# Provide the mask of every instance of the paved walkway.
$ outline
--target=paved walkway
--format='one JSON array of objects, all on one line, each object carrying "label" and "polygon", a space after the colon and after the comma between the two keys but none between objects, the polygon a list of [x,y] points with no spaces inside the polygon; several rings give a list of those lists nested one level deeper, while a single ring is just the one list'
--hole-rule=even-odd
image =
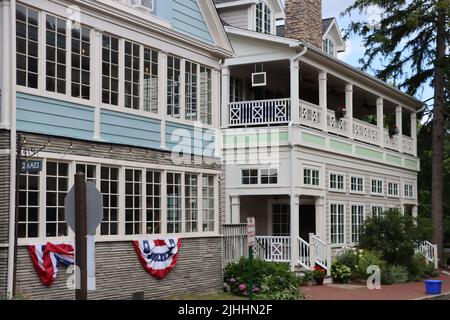
[{"label": "paved walkway", "polygon": [[[427,297],[424,283],[422,282],[408,283],[382,286],[380,290],[370,290],[365,286],[359,284],[355,285],[338,285],[334,284],[319,286],[302,287],[302,292],[304,293],[307,300],[410,300],[419,299]],[[443,276],[434,279],[444,280],[443,281],[442,293],[450,293],[450,276]]]}]

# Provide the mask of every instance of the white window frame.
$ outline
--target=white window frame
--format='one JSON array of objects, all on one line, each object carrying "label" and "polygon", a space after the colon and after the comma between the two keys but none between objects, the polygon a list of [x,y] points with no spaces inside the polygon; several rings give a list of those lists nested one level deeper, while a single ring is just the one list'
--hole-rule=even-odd
[{"label": "white window frame", "polygon": [[[411,182],[405,182],[403,185],[403,194],[404,198],[411,199],[415,198],[415,184]],[[408,187],[408,191],[407,189]]]},{"label": "white window frame", "polygon": [[[324,38],[326,39],[323,39],[323,51],[327,54],[331,56],[336,57],[336,45],[332,39],[328,37]],[[329,51],[332,49],[332,52]]]},{"label": "white window frame", "polygon": [[[211,215],[215,216],[214,211],[214,204],[212,207],[208,205],[214,198],[216,192],[216,186],[215,179],[213,175],[201,174],[202,184],[202,189],[201,193],[202,199],[202,232],[211,232],[215,229],[218,222],[209,218]],[[213,184],[211,185],[205,185],[205,178],[212,178]],[[205,231],[205,228],[211,229]],[[212,191],[212,197],[211,194],[211,189]],[[212,228],[210,227],[212,223]],[[205,193],[206,190],[206,195]]]},{"label": "white window frame", "polygon": [[[273,11],[271,7],[266,3],[262,1],[260,1],[260,2],[256,4],[255,11],[255,31],[260,33],[267,34],[272,34],[273,32]],[[259,12],[260,12],[261,16],[261,18],[257,17]]]},{"label": "white window frame", "polygon": [[[302,184],[305,186],[317,188],[320,188],[321,186],[321,170],[320,168],[310,167],[305,166],[302,171]],[[314,172],[318,172],[318,177],[314,177],[313,171]],[[306,171],[309,170],[310,174],[310,176],[306,176]],[[309,183],[306,182],[306,179],[309,179]],[[312,183],[316,180],[317,182],[317,184]]]},{"label": "white window frame", "polygon": [[[185,181],[184,185],[185,191],[184,201],[185,203],[185,232],[188,233],[197,232],[199,229],[199,199],[200,195],[199,184],[200,186],[199,180],[203,177],[195,173],[191,173],[187,172],[185,175]],[[195,184],[189,179],[189,177],[195,177]]]},{"label": "white window frame", "polygon": [[[118,37],[108,33],[102,33],[102,45],[101,43],[102,51],[102,58],[101,56],[102,64],[101,72],[102,82],[102,89],[101,87],[102,95],[102,103],[106,105],[115,106],[121,105],[120,96],[121,81],[121,77],[120,66],[122,52],[121,51],[121,39]],[[109,48],[107,49],[103,46],[103,38],[109,38]],[[117,54],[117,64],[113,64],[112,61],[111,62],[113,53]],[[117,40],[117,51],[112,48],[112,41],[113,39]],[[104,61],[104,50],[107,50],[109,54],[108,61]],[[113,77],[112,72],[113,66],[117,67],[117,77]],[[108,64],[108,75],[104,75],[104,64]],[[113,82],[117,82],[117,92],[112,90],[112,86]],[[103,94],[108,92],[108,102],[105,102]],[[108,82],[108,88],[103,88],[103,82],[107,80]],[[116,98],[116,103],[112,103],[113,99],[112,98],[113,94],[117,95]]]},{"label": "white window frame", "polygon": [[[278,170],[276,169],[260,169],[260,184],[263,185],[274,185],[278,184]],[[263,182],[263,179],[267,179],[267,182]],[[271,179],[275,179],[275,182],[271,182]]]},{"label": "white window frame", "polygon": [[[239,171],[241,171],[241,185],[245,186],[258,185],[259,183],[259,169],[251,168],[243,168]],[[253,179],[256,178],[256,183],[251,183],[252,178]],[[254,171],[256,171],[256,176],[255,176],[251,174]],[[248,175],[244,175],[244,171],[248,171]],[[244,183],[244,179],[248,179],[248,183]]]},{"label": "white window frame", "polygon": [[[371,207],[371,213],[372,217],[376,214],[377,216],[381,217],[384,213],[384,206],[382,205],[376,204],[372,204]],[[375,213],[374,210],[380,211],[381,208],[381,212],[382,213],[378,212]]]},{"label": "white window frame", "polygon": [[[364,176],[352,175],[350,177],[350,193],[355,194],[364,194],[365,192],[365,178]],[[362,180],[361,187],[362,185],[362,190],[355,190],[354,191],[353,186],[356,186],[357,189],[360,184],[357,181],[361,179]],[[353,185],[352,179],[356,179],[356,183],[354,184]]]},{"label": "white window frame", "polygon": [[[370,194],[376,196],[384,196],[384,179],[380,178],[371,178],[370,189]],[[373,184],[375,180],[377,182],[376,191],[373,191]],[[379,182],[381,182],[381,191],[380,193]]]},{"label": "white window frame", "polygon": [[[329,191],[343,193],[347,192],[346,191],[346,177],[345,173],[330,171],[329,174]],[[339,184],[340,184],[339,180],[340,176],[342,179],[342,188],[339,188]],[[333,181],[332,179],[333,175],[336,179],[336,181]],[[332,187],[332,184],[335,183],[335,187]]]},{"label": "white window frame", "polygon": [[395,198],[399,198],[400,196],[400,183],[397,181],[388,181],[387,184],[387,193],[388,197]]},{"label": "white window frame", "polygon": [[[345,244],[346,240],[346,208],[347,204],[345,202],[335,201],[331,201],[329,205],[329,214],[330,238],[331,246],[334,247],[340,247]],[[342,242],[333,242],[332,225],[332,217],[333,215],[332,210],[333,206],[336,206],[336,211],[341,205],[343,208],[342,219],[342,223],[336,222],[338,223],[337,227],[339,230],[339,225],[342,225],[342,233],[336,232],[336,240],[339,240],[339,236],[342,234]],[[339,215],[338,211],[334,214]]]},{"label": "white window frame", "polygon": [[[364,223],[366,216],[365,210],[366,208],[364,203],[351,203],[350,206],[350,234],[351,234],[350,238],[350,242],[353,244],[358,244],[359,242],[359,237],[361,233],[361,228]],[[356,216],[357,220],[355,222],[354,217],[354,213],[353,211],[355,207],[358,211],[358,212],[356,212]],[[360,213],[359,211],[362,207],[362,219],[360,222],[359,220],[361,212]]]}]

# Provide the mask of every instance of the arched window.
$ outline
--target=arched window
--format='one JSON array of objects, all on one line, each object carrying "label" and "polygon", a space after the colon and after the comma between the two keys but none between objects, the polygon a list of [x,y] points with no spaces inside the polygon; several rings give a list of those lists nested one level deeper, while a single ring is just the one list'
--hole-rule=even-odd
[{"label": "arched window", "polygon": [[328,54],[332,56],[336,56],[335,49],[335,45],[333,41],[331,39],[327,38],[323,40],[323,51]]},{"label": "arched window", "polygon": [[256,9],[256,32],[264,33],[267,34],[271,34],[272,32],[272,13],[270,7],[264,3],[261,2],[257,4]]}]

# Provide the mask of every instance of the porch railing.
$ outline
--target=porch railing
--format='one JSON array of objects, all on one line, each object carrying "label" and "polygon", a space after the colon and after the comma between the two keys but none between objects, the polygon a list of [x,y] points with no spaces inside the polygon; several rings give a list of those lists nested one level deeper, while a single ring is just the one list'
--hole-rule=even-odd
[{"label": "porch railing", "polygon": [[433,263],[436,269],[438,268],[438,263],[439,261],[437,251],[437,245],[435,245],[427,241],[422,242],[424,243],[419,244],[418,249],[417,247],[416,251],[421,253],[424,255],[428,262]]},{"label": "porch railing", "polygon": [[257,236],[256,239],[261,245],[264,249],[264,261],[283,262],[291,262],[291,238],[288,236]]},{"label": "porch railing", "polygon": [[231,127],[236,126],[268,125],[273,124],[286,124],[291,120],[290,111],[291,101],[288,97],[287,99],[262,100],[256,101],[250,101],[230,103],[229,106],[229,124]]},{"label": "porch railing", "polygon": [[348,136],[349,130],[348,126],[349,126],[348,118],[347,117],[343,117],[339,119],[336,118],[336,112],[332,110],[328,110],[327,118],[328,124],[328,131],[335,134],[343,136]]},{"label": "porch railing", "polygon": [[313,247],[314,254],[313,258],[311,260],[311,264],[316,264],[324,268],[328,271],[330,271],[331,263],[331,255],[330,246],[328,245],[317,236],[313,234],[310,234],[310,242],[312,249]]},{"label": "porch railing", "polygon": [[298,236],[299,248],[299,265],[306,269],[310,269],[311,268],[310,259],[310,245],[311,244],[306,241],[299,237]]},{"label": "porch railing", "polygon": [[399,136],[397,135],[391,137],[390,135],[389,137],[389,131],[388,129],[384,129],[384,138],[385,148],[398,151],[399,149]]},{"label": "porch railing", "polygon": [[375,145],[379,143],[380,135],[379,128],[376,126],[366,122],[357,119],[353,119],[353,135],[354,139],[363,142]]},{"label": "porch railing", "polygon": [[411,154],[409,155],[414,155],[415,153],[415,149],[414,140],[410,137],[406,136],[403,136],[403,149],[404,153]]},{"label": "porch railing", "polygon": [[319,106],[316,105],[303,100],[300,100],[300,124],[306,126],[317,129],[322,129],[321,116],[322,111]]},{"label": "porch railing", "polygon": [[247,238],[247,224],[228,224],[226,225],[222,225],[223,235],[223,260],[224,266],[231,262],[236,262],[242,257],[247,257],[248,253]]}]

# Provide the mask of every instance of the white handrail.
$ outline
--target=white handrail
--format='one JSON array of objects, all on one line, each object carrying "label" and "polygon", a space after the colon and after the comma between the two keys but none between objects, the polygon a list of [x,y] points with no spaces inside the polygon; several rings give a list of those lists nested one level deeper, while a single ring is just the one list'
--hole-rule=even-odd
[{"label": "white handrail", "polygon": [[438,263],[439,261],[437,251],[437,245],[433,244],[428,241],[425,241],[419,245],[417,249],[417,251],[423,254],[427,260],[428,261],[434,264],[436,270],[438,267]]},{"label": "white handrail", "polygon": [[285,99],[259,100],[253,101],[234,102],[229,104],[229,126],[269,125],[274,124],[286,124],[290,121],[291,105],[291,99],[287,98]]},{"label": "white handrail", "polygon": [[310,259],[310,244],[304,240],[302,238],[298,237],[299,247],[299,264],[303,267],[309,270],[310,268],[311,270]]},{"label": "white handrail", "polygon": [[318,237],[315,235],[311,235],[310,240],[311,244],[314,246],[315,253],[314,255],[315,259],[315,263],[324,268],[328,270],[330,264],[328,260],[328,245]]},{"label": "white handrail", "polygon": [[257,236],[256,238],[263,248],[264,252],[264,261],[283,262],[290,262],[291,258],[291,238],[288,236]]}]

